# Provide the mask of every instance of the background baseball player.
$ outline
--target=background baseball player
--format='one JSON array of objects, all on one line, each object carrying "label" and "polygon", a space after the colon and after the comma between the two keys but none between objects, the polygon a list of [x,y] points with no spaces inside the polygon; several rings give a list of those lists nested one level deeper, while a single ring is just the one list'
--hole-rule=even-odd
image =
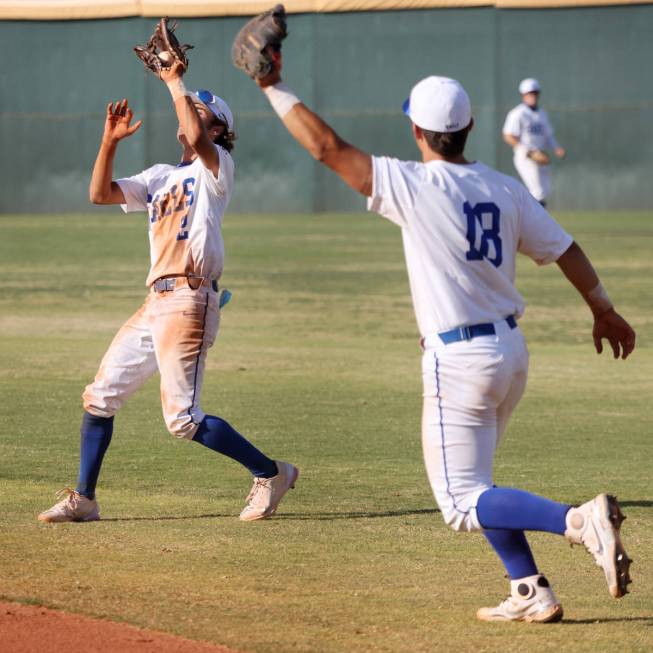
[{"label": "background baseball player", "polygon": [[112,436],[114,415],[134,392],[159,369],[163,412],[168,431],[176,437],[192,440],[242,463],[256,479],[240,518],[251,521],[271,516],[299,473],[293,465],[268,458],[219,417],[204,414],[199,404],[207,352],[217,334],[220,317],[218,282],[222,272],[224,250],[220,224],[233,191],[234,164],[230,154],[235,136],[232,113],[225,101],[206,90],[187,92],[182,79],[184,63],[176,61],[158,72],[171,93],[179,124],[177,137],[182,147],[181,161],[178,165],[157,164],[132,177],[112,181],[112,165],[118,143],[138,131],[142,121],[131,124],[133,113],[126,100],[108,104],[103,136],[90,183],[90,199],[97,204],[121,204],[124,211],[148,211],[151,268],[145,284],[151,289],[143,305],[118,332],[103,359],[94,381],[86,387],[83,396],[85,413],[82,421],[79,477],[76,490],[65,488],[63,500],[37,517],[43,522],[99,520],[95,490],[102,460]]},{"label": "background baseball player", "polygon": [[567,152],[555,141],[553,130],[547,114],[538,104],[541,88],[538,80],[530,77],[519,82],[519,92],[522,97],[522,102],[508,113],[503,128],[503,138],[514,150],[513,162],[524,183],[534,197],[544,206],[551,190],[550,158],[546,151],[553,151],[556,157],[563,158]]},{"label": "background baseball player", "polygon": [[[467,162],[462,152],[473,125],[469,97],[457,81],[431,76],[416,84],[404,106],[422,161],[404,161],[383,157],[373,157],[343,140],[281,81],[280,42],[286,31],[267,42],[272,45],[262,51],[248,50],[248,43],[257,39],[238,37],[234,46],[234,62],[254,77],[288,130],[311,155],[337,173],[348,185],[368,198],[368,207],[401,227],[412,296],[423,345],[423,447],[429,479],[446,524],[459,531],[483,531],[505,565],[511,579],[511,596],[496,607],[479,609],[477,617],[484,620],[558,621],[563,611],[545,577],[538,570],[523,531],[540,530],[566,536],[572,542],[584,544],[603,568],[611,595],[618,598],[627,592],[629,562],[620,539],[621,512],[615,498],[603,494],[577,508],[515,489],[494,487],[492,480],[493,452],[525,388],[529,356],[518,322],[525,305],[514,284],[517,250],[541,264],[556,261],[565,275],[581,294],[594,314],[593,340],[599,354],[603,337],[608,339],[616,357],[628,357],[635,345],[635,332],[614,310],[594,270],[581,249],[517,181],[476,162]],[[263,61],[243,65],[249,57]]]}]

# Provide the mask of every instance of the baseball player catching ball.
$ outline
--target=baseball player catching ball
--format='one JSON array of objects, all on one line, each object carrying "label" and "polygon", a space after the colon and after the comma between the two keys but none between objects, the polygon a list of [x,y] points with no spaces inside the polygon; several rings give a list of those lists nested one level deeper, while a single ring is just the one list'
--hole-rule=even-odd
[{"label": "baseball player catching ball", "polygon": [[[519,182],[463,155],[465,144],[473,123],[469,97],[461,85],[451,78],[430,76],[415,85],[404,105],[422,161],[407,161],[371,156],[343,140],[332,128],[306,106],[280,76],[282,62],[279,37],[259,53],[265,66],[240,66],[252,75],[291,134],[314,158],[328,166],[352,188],[368,198],[368,207],[401,227],[412,296],[423,347],[423,447],[428,476],[445,522],[458,531],[482,531],[505,565],[511,580],[511,596],[495,607],[481,608],[476,615],[482,620],[548,622],[560,620],[564,611],[545,577],[539,572],[523,531],[547,531],[584,545],[604,572],[610,594],[616,598],[627,593],[630,563],[620,539],[621,511],[615,498],[604,493],[576,508],[517,489],[493,486],[492,472],[494,453],[511,415],[525,390],[529,356],[518,321],[524,311],[524,302],[514,286],[516,256],[519,251],[542,265],[555,261],[593,311],[593,340],[599,354],[607,338],[616,357],[626,358],[635,348],[635,332],[616,312],[585,253]],[[238,39],[233,49],[247,49],[247,41]],[[247,57],[233,56],[237,65]]]},{"label": "baseball player catching ball", "polygon": [[514,149],[513,162],[525,185],[538,202],[544,206],[551,191],[550,157],[545,151],[550,150],[559,158],[563,158],[567,152],[555,140],[552,126],[545,111],[538,106],[541,89],[538,79],[528,78],[521,81],[518,88],[523,101],[508,113],[503,128],[503,140]]},{"label": "baseball player catching ball", "polygon": [[177,136],[182,148],[180,164],[157,164],[134,176],[112,181],[112,166],[118,143],[138,131],[141,121],[132,124],[133,113],[126,100],[108,104],[104,132],[90,183],[90,198],[94,204],[120,204],[125,212],[144,211],[148,215],[151,267],[146,283],[150,290],[143,305],[119,330],[103,359],[94,381],[84,389],[83,398],[85,412],[82,420],[79,477],[76,489],[63,489],[61,501],[37,517],[44,522],[89,521],[100,519],[95,489],[103,457],[111,440],[114,417],[126,400],[158,369],[164,420],[171,435],[196,442],[238,461],[254,475],[254,484],[239,518],[246,521],[270,517],[299,474],[296,466],[268,458],[219,417],[205,414],[199,404],[208,347],[212,347],[218,331],[221,301],[227,291],[219,291],[218,282],[222,272],[224,252],[221,224],[234,187],[234,163],[230,154],[235,136],[232,112],[224,100],[205,90],[187,91],[183,82],[184,64],[177,60],[159,73],[170,91],[179,123]]}]

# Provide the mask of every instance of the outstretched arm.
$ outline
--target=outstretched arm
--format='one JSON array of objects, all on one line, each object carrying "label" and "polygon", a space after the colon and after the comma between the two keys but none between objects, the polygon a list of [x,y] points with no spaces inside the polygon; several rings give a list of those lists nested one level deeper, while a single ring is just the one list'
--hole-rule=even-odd
[{"label": "outstretched arm", "polygon": [[112,180],[112,171],[115,154],[119,141],[132,135],[140,128],[142,121],[138,121],[134,125],[130,125],[133,115],[132,111],[128,104],[127,98],[115,103],[108,103],[103,136],[100,147],[94,166],[89,187],[89,197],[91,202],[95,204],[121,204],[125,203],[124,195],[119,185]]},{"label": "outstretched arm", "polygon": [[625,360],[635,348],[636,334],[629,324],[616,312],[592,265],[579,245],[575,241],[557,261],[559,267],[567,278],[583,297],[594,315],[593,338],[597,353],[602,353],[603,349],[602,338],[608,339],[616,359],[620,357]]},{"label": "outstretched arm", "polygon": [[372,195],[372,161],[371,156],[345,141],[323,120],[300,101],[282,82],[280,73],[282,62],[280,53],[274,53],[274,70],[264,78],[255,80],[266,95],[285,126],[291,134],[314,158],[333,170],[352,188],[367,197]]},{"label": "outstretched arm", "polygon": [[213,172],[214,176],[218,177],[219,169],[219,155],[205,125],[196,108],[194,97],[185,87],[182,77],[185,70],[181,62],[175,61],[171,67],[162,69],[160,76],[161,80],[165,82],[172,96],[179,124],[188,144],[195,152],[202,161],[205,167]]}]

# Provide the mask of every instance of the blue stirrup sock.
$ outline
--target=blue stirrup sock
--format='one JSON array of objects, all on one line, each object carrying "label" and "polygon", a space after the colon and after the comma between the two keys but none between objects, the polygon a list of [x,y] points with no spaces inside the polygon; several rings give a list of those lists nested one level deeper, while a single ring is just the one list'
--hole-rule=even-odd
[{"label": "blue stirrup sock", "polygon": [[228,424],[225,420],[215,416],[207,415],[199,425],[193,440],[211,449],[237,461],[247,468],[255,477],[270,478],[279,474],[275,461],[266,456]]},{"label": "blue stirrup sock", "polygon": [[503,563],[511,579],[515,580],[537,574],[538,572],[529,544],[523,531],[513,530],[490,529],[483,531],[483,533]]},{"label": "blue stirrup sock", "polygon": [[476,511],[478,519],[484,529],[502,529],[518,531],[527,530],[541,531],[563,535],[566,529],[566,514],[572,506],[555,502],[546,498],[513,488],[494,487],[487,490],[481,494],[477,502]]},{"label": "blue stirrup sock", "polygon": [[90,499],[94,499],[96,486],[103,459],[112,437],[114,417],[97,417],[85,411],[80,430],[81,437],[80,448],[80,461],[78,481],[76,491]]}]

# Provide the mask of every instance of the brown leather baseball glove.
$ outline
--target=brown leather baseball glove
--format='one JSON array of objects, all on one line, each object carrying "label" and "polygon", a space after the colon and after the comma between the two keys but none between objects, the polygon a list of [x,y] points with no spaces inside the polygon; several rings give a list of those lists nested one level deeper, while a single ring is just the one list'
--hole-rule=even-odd
[{"label": "brown leather baseball glove", "polygon": [[253,18],[239,31],[234,40],[232,47],[232,58],[233,64],[254,79],[259,79],[266,76],[272,71],[273,61],[270,51],[280,51],[281,43],[287,35],[285,7],[279,3],[271,10],[264,12]]},{"label": "brown leather baseball glove", "polygon": [[538,149],[528,150],[527,157],[529,158],[539,165],[549,165],[551,161],[549,155],[545,152]]},{"label": "brown leather baseball glove", "polygon": [[176,60],[180,62],[186,71],[189,64],[186,51],[194,47],[187,44],[181,45],[174,34],[177,24],[176,22],[170,26],[168,17],[163,17],[157,24],[154,32],[145,45],[134,47],[135,54],[143,61],[145,67],[160,77],[162,69],[170,68]]}]

